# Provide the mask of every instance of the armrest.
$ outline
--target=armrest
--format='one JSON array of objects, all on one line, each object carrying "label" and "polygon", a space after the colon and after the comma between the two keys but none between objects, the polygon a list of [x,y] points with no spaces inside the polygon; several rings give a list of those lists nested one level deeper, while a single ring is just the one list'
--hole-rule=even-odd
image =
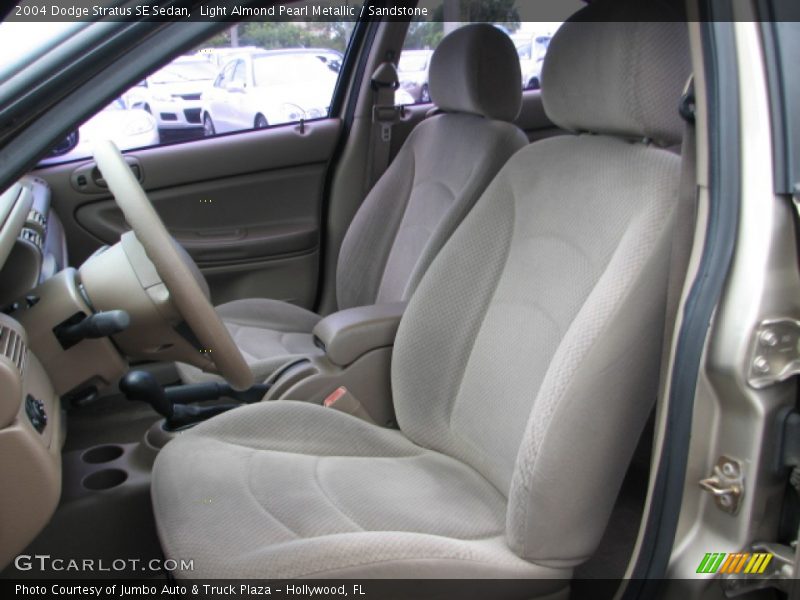
[{"label": "armrest", "polygon": [[406,306],[406,302],[397,302],[350,308],[332,314],[319,321],[313,330],[314,337],[324,349],[330,361],[339,366],[347,366],[367,352],[374,349],[393,345],[398,326]]}]

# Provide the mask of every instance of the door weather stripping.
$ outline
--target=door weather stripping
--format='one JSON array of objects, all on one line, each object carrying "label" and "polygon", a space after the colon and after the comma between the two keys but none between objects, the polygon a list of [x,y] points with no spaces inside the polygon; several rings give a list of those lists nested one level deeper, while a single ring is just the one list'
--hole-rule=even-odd
[{"label": "door weather stripping", "polygon": [[738,511],[741,499],[744,493],[744,476],[741,462],[727,456],[721,456],[717,462],[710,477],[700,480],[699,484],[701,488],[711,494],[718,508],[734,516]]},{"label": "door weather stripping", "polygon": [[750,386],[756,389],[761,389],[780,382],[800,373],[800,321],[792,319],[773,319],[763,321],[756,330],[752,344],[747,380]]}]

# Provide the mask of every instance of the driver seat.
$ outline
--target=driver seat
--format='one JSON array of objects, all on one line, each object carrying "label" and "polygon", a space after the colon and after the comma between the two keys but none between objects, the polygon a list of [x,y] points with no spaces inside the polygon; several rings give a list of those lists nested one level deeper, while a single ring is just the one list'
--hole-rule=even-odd
[{"label": "driver seat", "polygon": [[[440,43],[431,60],[429,82],[432,98],[441,113],[424,120],[414,129],[390,165],[367,196],[352,221],[343,240],[336,273],[338,309],[407,300],[433,258],[506,161],[529,140],[513,123],[521,108],[521,77],[518,56],[509,36],[489,24],[472,24],[456,30]],[[265,381],[276,369],[297,358],[323,353],[314,342],[312,331],[322,316],[290,303],[266,298],[249,298],[226,303],[215,308],[253,372],[256,382]],[[219,379],[188,364],[176,363],[180,375],[185,384]]]},{"label": "driver seat", "polygon": [[230,411],[188,430],[166,445],[155,462],[152,493],[159,536],[167,558],[193,557],[194,570],[176,576],[198,578],[526,578],[526,597],[562,593],[574,567],[593,555],[603,533],[637,441],[656,399],[680,159],[671,149],[683,136],[677,106],[690,69],[686,28],[670,11],[649,22],[627,22],[618,1],[598,0],[579,12],[552,39],[543,73],[544,106],[553,122],[576,133],[529,144],[507,163],[431,265],[409,303],[398,332],[392,363],[392,386],[399,430],[385,429],[323,406],[291,401],[265,402]]}]

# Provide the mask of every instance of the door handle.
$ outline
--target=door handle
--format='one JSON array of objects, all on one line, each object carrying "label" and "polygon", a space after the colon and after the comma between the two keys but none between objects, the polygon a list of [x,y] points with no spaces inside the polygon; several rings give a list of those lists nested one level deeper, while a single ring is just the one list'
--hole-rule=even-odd
[{"label": "door handle", "polygon": [[[105,180],[97,167],[92,170],[91,176],[93,181],[98,187],[107,188],[107,184]],[[142,181],[141,170],[140,166],[136,163],[128,162],[129,166],[136,177],[140,182]]]},{"label": "door handle", "polygon": [[[86,193],[96,193],[106,191],[108,186],[106,182],[97,166],[94,162],[82,164],[72,172],[70,179],[73,189],[79,192]],[[131,169],[138,181],[143,182],[144,178],[144,173],[138,158],[131,156],[125,156],[125,160]]]}]

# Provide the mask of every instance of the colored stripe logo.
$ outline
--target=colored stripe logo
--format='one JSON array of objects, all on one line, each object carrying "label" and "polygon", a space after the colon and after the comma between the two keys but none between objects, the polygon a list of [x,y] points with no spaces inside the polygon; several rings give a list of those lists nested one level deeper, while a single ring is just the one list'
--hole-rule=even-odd
[{"label": "colored stripe logo", "polygon": [[772,560],[773,554],[769,553],[706,553],[697,568],[696,573],[701,574],[763,574]]}]

